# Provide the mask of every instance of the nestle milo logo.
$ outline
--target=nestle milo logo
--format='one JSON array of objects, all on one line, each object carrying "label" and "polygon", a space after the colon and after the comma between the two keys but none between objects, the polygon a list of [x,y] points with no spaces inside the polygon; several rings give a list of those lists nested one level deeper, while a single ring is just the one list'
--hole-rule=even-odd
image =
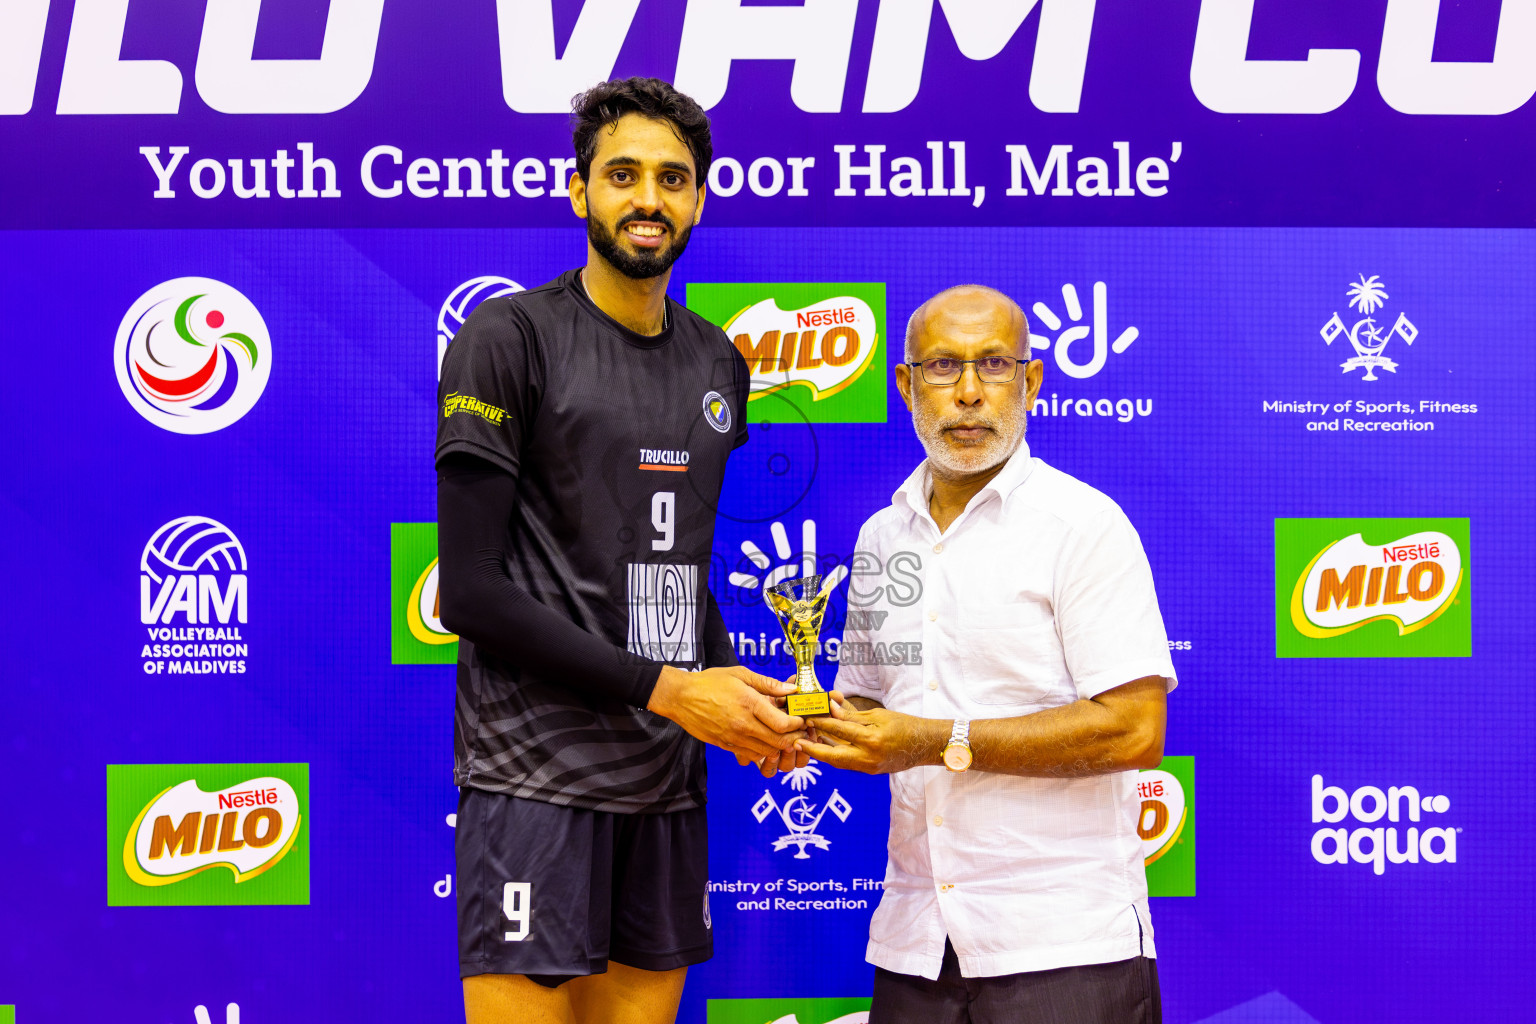
[{"label": "nestle milo logo", "polygon": [[1277,655],[1282,657],[1351,656],[1470,656],[1470,529],[1466,519],[1380,519],[1372,520],[1276,520]]},{"label": "nestle milo logo", "polygon": [[308,904],[308,772],[305,764],[269,764],[265,765],[108,765],[108,905]]},{"label": "nestle milo logo", "polygon": [[748,422],[883,422],[885,418],[885,297],[883,284],[848,283],[840,284],[695,284],[688,287],[688,304],[694,311],[721,326],[746,362],[752,382],[747,410]]}]

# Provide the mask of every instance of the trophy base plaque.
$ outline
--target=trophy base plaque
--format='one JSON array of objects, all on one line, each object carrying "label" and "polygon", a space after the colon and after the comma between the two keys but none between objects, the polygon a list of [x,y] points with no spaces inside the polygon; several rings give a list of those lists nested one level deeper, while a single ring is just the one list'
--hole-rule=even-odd
[{"label": "trophy base plaque", "polygon": [[815,692],[790,694],[786,700],[786,710],[789,715],[801,717],[830,716],[830,699],[827,691],[819,690]]}]

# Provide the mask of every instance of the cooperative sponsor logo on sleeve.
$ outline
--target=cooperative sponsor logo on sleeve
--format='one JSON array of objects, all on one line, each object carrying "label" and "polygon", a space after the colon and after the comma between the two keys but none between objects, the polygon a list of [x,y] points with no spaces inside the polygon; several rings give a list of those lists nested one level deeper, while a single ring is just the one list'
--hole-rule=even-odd
[{"label": "cooperative sponsor logo on sleeve", "polygon": [[226,764],[170,765],[107,765],[107,873],[109,906],[173,906],[305,904],[309,903],[308,764]]},{"label": "cooperative sponsor logo on sleeve", "polygon": [[747,363],[752,382],[746,412],[747,422],[882,423],[886,421],[886,312],[884,283],[778,284],[704,284],[689,284],[686,303],[695,312],[723,328]]},{"label": "cooperative sponsor logo on sleeve", "polygon": [[148,635],[140,654],[145,674],[221,675],[246,673],[249,645],[242,631],[248,622],[248,582],[246,552],[237,537],[224,524],[205,516],[183,516],[162,525],[150,538],[142,552],[140,566],[140,620]]},{"label": "cooperative sponsor logo on sleeve", "polygon": [[1196,896],[1195,807],[1194,757],[1188,756],[1167,756],[1158,769],[1142,770],[1136,777],[1137,794],[1140,800],[1137,824],[1138,835],[1142,842],[1149,896]]},{"label": "cooperative sponsor logo on sleeve", "polygon": [[125,398],[142,417],[161,428],[183,434],[204,434],[228,427],[252,409],[266,388],[272,368],[272,347],[269,333],[260,312],[242,293],[227,284],[207,278],[187,277],[164,282],[148,290],[133,303],[118,328],[114,352],[116,375]]},{"label": "cooperative sponsor logo on sleeve", "polygon": [[[1313,831],[1310,847],[1313,860],[1323,865],[1369,864],[1374,875],[1383,875],[1390,865],[1444,864],[1457,862],[1457,841],[1461,828],[1428,825],[1428,815],[1444,815],[1452,808],[1449,796],[1420,791],[1417,787],[1364,785],[1348,792],[1342,787],[1325,784],[1322,774],[1313,774],[1311,781],[1311,821],[1324,826]],[[1357,828],[1343,827],[1356,822]],[[1340,822],[1342,827],[1327,827]],[[1422,819],[1427,827],[1418,827]]]},{"label": "cooperative sponsor logo on sleeve", "polygon": [[484,301],[509,295],[524,290],[520,284],[507,278],[487,275],[473,278],[459,285],[445,300],[440,308],[437,324],[437,379],[441,379],[442,363],[449,345],[470,314]]},{"label": "cooperative sponsor logo on sleeve", "polygon": [[397,523],[391,525],[391,664],[452,664],[456,662],[458,636],[446,630],[441,623],[438,578],[437,527],[436,523]]},{"label": "cooperative sponsor logo on sleeve", "polygon": [[721,999],[707,1000],[706,1024],[868,1024],[871,1001],[867,996],[835,998]]},{"label": "cooperative sponsor logo on sleeve", "polygon": [[1471,601],[1469,577],[1470,528],[1468,519],[1403,519],[1276,519],[1275,524],[1276,655],[1282,658],[1350,657],[1471,657]]}]

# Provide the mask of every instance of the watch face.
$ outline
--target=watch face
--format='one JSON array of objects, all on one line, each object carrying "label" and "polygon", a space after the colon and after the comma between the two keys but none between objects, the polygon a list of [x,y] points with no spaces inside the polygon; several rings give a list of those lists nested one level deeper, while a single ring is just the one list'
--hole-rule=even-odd
[{"label": "watch face", "polygon": [[959,744],[951,744],[944,750],[944,763],[949,770],[958,772],[968,769],[972,761],[972,753],[969,747]]}]

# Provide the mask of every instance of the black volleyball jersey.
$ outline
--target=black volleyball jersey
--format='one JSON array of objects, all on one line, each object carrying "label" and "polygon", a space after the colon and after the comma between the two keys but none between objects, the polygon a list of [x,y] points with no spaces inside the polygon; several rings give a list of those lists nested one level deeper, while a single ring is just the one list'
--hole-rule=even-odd
[{"label": "black volleyball jersey", "polygon": [[[469,317],[447,350],[441,377],[436,458],[462,452],[487,460],[517,478],[507,571],[534,599],[608,642],[641,658],[692,670],[704,666],[703,631],[716,508],[728,456],[748,438],[744,417],[750,379],[744,360],[720,329],[669,299],[663,333],[650,338],[630,331],[599,310],[586,294],[577,270],[543,286],[484,303]],[[455,724],[456,784],[564,805],[622,813],[663,812],[701,806],[704,801],[704,745],[662,716],[521,667],[460,639]]]}]

